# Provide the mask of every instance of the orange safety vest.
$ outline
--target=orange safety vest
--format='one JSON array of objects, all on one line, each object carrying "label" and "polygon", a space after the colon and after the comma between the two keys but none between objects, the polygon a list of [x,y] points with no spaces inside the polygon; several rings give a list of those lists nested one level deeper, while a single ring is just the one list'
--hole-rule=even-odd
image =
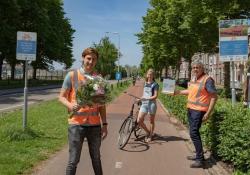
[{"label": "orange safety vest", "polygon": [[195,82],[189,82],[188,91],[189,92],[188,97],[187,108],[200,111],[207,111],[211,100],[211,96],[207,91],[205,88],[205,84],[208,78],[212,78],[211,77],[207,75],[204,75]]},{"label": "orange safety vest", "polygon": [[[86,106],[81,108],[76,112],[74,112],[72,117],[68,119],[68,123],[71,124],[83,125],[90,126],[100,125],[101,122],[100,119],[98,107],[97,105],[92,105],[94,106]],[[81,73],[80,74],[80,70],[76,70],[71,72],[70,73],[72,87],[68,97],[69,102],[76,102],[76,94],[78,87],[78,82],[83,81],[87,78]]]}]

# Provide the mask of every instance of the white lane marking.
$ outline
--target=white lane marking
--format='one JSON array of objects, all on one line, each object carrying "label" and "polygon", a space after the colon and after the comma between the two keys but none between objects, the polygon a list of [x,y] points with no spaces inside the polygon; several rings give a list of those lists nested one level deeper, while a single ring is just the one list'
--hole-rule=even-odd
[{"label": "white lane marking", "polygon": [[115,168],[122,168],[122,162],[116,162],[115,164]]},{"label": "white lane marking", "polygon": [[23,104],[19,105],[17,105],[5,108],[0,109],[0,111],[8,110],[11,109],[23,106]]},{"label": "white lane marking", "polygon": [[[24,106],[24,104],[19,104],[21,105],[17,105],[5,108],[0,109],[0,111],[3,111],[11,109],[16,109],[16,108]],[[29,103],[27,104],[29,105],[34,103],[35,102],[31,102]]]}]

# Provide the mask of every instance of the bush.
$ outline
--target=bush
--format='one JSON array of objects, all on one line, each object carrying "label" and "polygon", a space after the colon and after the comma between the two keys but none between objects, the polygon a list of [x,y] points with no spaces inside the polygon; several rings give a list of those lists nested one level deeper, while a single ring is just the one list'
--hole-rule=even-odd
[{"label": "bush", "polygon": [[160,93],[159,96],[159,98],[164,105],[170,113],[177,117],[182,123],[186,124],[188,123],[187,116],[186,101],[186,97],[182,96],[173,96]]},{"label": "bush", "polygon": [[232,107],[228,105],[229,106],[224,106],[228,112],[224,115],[224,119],[221,123],[219,130],[219,139],[220,143],[218,146],[218,155],[225,161],[231,161],[236,167],[244,172],[247,172],[247,170],[250,170],[250,136],[249,138],[250,130],[250,113],[249,109],[243,108],[242,106],[238,105],[233,108]]},{"label": "bush", "polygon": [[[250,130],[250,110],[238,104],[232,107],[230,100],[226,99],[219,99],[215,107],[214,111],[212,115],[207,123],[202,125],[201,132],[204,145],[212,151],[214,155],[220,158],[224,161],[232,163],[238,171],[236,173],[246,173],[250,171],[250,136],[249,138]],[[173,96],[161,94],[160,93],[159,98],[167,109],[171,113],[179,119],[185,124],[187,124],[186,109],[186,96]],[[223,95],[223,92],[220,94]]]},{"label": "bush", "polygon": [[222,121],[225,114],[225,111],[221,111],[216,108],[207,123],[203,124],[201,128],[201,134],[202,140],[206,146],[206,147],[212,151],[213,155],[217,157],[218,147],[216,146],[218,146],[220,142],[218,138],[219,132],[220,124]]}]

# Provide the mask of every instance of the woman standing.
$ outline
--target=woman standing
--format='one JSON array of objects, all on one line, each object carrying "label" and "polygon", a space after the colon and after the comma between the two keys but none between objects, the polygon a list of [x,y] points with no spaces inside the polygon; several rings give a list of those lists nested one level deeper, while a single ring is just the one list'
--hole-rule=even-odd
[{"label": "woman standing", "polygon": [[[155,126],[155,116],[157,108],[156,101],[158,94],[159,86],[157,82],[155,82],[154,75],[154,71],[153,69],[149,69],[146,74],[144,87],[143,90],[143,95],[141,99],[142,103],[138,116],[138,124],[146,131],[147,135],[147,137],[146,142],[150,142],[152,139]],[[150,128],[148,129],[144,122],[144,119],[147,114],[151,115],[150,116]]]}]

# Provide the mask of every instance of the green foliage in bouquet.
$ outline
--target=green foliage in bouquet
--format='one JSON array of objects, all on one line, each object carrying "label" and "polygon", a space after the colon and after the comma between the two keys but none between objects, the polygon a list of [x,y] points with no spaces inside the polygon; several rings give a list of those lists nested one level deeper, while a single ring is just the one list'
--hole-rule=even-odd
[{"label": "green foliage in bouquet", "polygon": [[111,101],[111,91],[110,84],[100,76],[86,76],[87,78],[85,81],[80,83],[77,91],[76,98],[78,104],[81,105],[86,105],[91,106],[95,104],[101,104],[101,105]]}]

